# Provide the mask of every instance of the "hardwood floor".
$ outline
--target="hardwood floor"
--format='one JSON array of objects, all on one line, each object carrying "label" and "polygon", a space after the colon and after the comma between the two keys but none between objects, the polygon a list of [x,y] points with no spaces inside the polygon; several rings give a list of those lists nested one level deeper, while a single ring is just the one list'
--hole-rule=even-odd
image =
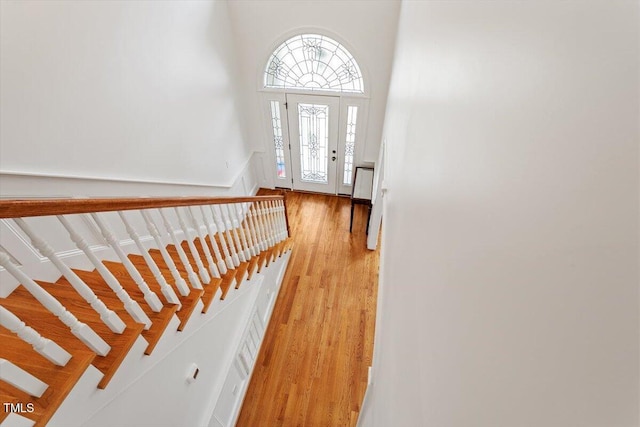
[{"label": "hardwood floor", "polygon": [[[366,206],[357,205],[354,216],[353,233],[349,233],[350,202],[348,198],[293,192],[287,192],[287,206],[291,231],[295,244],[290,262],[237,424],[238,427],[287,426],[355,426],[366,387],[368,368],[371,364],[375,318],[378,276],[379,252],[366,250]],[[274,193],[262,189],[259,194]]]}]

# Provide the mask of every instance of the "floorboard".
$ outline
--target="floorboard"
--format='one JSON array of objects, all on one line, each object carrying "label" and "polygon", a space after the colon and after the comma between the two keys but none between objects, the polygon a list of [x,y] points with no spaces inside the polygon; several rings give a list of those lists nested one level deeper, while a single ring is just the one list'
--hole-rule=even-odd
[{"label": "floorboard", "polygon": [[[377,291],[379,252],[367,250],[365,233],[367,212],[364,205],[356,205],[353,227],[353,233],[349,233],[350,202],[348,198],[287,191],[286,196],[290,227],[295,244],[290,262],[237,424],[240,427],[271,426],[355,426],[366,387],[368,368],[371,364]],[[261,190],[261,194],[270,194],[269,190]]]}]

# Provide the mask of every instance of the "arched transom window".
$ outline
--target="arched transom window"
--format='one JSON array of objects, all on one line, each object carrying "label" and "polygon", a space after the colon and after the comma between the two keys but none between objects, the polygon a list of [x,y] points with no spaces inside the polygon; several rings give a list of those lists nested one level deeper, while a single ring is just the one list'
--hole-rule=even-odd
[{"label": "arched transom window", "polygon": [[358,65],[353,56],[338,42],[326,36],[315,34],[301,34],[288,39],[275,50],[268,61],[264,76],[264,86],[268,88],[293,88],[309,90],[332,91],[355,93],[364,93],[364,87],[362,74]]}]

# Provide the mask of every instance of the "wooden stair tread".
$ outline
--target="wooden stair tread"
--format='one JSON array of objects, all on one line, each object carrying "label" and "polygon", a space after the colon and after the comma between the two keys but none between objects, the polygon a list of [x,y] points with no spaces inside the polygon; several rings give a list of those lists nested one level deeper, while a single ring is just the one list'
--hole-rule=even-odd
[{"label": "wooden stair tread", "polygon": [[[204,266],[211,278],[211,282],[208,284],[206,283],[202,283],[203,287],[206,289],[209,284],[214,284],[214,286],[217,278],[213,277],[208,267],[208,262],[199,239],[195,239],[193,243]],[[181,246],[185,253],[190,264],[199,277],[197,264],[192,254],[187,241],[186,240],[181,242]],[[176,251],[172,244],[172,251]],[[205,294],[208,292],[205,289]]]},{"label": "wooden stair tread", "polygon": [[204,292],[202,296],[202,300],[204,305],[201,313],[206,313],[214,299],[215,295],[223,280],[222,278],[212,278],[210,283],[204,286]]},{"label": "wooden stair tread", "polygon": [[[139,304],[152,323],[148,330],[143,329],[141,334],[148,344],[144,354],[150,355],[176,312],[178,305],[166,303],[166,301],[162,295],[158,294],[164,304],[162,308],[159,312],[154,312],[147,304]],[[90,286],[95,293],[109,308],[113,310],[122,318],[131,318],[124,305],[106,283],[97,270],[90,272],[79,270],[73,270],[89,286]],[[140,303],[139,299],[143,299],[142,293],[138,288],[137,298],[130,294],[131,298]],[[123,268],[122,264],[118,264]],[[147,281],[150,286],[152,285]]]},{"label": "wooden stair tread", "polygon": [[235,272],[235,276],[236,282],[235,289],[239,289],[240,286],[246,277],[249,265],[249,262],[241,262],[239,266],[236,268]]},{"label": "wooden stair tread", "polygon": [[274,259],[281,256],[283,252],[283,241],[275,244],[272,248],[273,255],[273,259]]},{"label": "wooden stair tread", "polygon": [[[191,286],[188,277],[188,271],[186,267],[182,262],[180,258],[177,250],[174,245],[167,245],[166,249],[169,254],[173,260],[175,265],[177,269],[188,284]],[[198,274],[197,267],[192,264],[188,252],[187,254],[187,259],[189,260],[189,264],[195,273],[197,276]]]},{"label": "wooden stair tread", "polygon": [[253,256],[249,262],[249,264],[247,272],[247,280],[251,280],[253,276],[258,270],[259,259],[259,255],[255,256]]},{"label": "wooden stair tread", "polygon": [[221,300],[224,300],[229,290],[235,283],[235,270],[229,270],[227,273],[223,278],[222,283],[221,282],[220,287],[222,291]]},{"label": "wooden stair tread", "polygon": [[271,262],[273,259],[273,252],[271,248],[268,248],[268,249],[262,252],[261,251],[260,258],[262,266],[260,267],[258,271],[261,271],[261,268],[268,267]]},{"label": "wooden stair tread", "polygon": [[[224,257],[224,251],[217,235],[217,233],[214,237],[214,239],[215,243],[221,256]],[[215,256],[215,251],[213,248],[213,244],[209,235],[205,236],[205,240],[213,256],[214,254]]]},{"label": "wooden stair tread", "polygon": [[[8,403],[34,403],[34,409],[33,413],[21,413],[24,417],[36,421],[36,426],[44,426],[49,420],[96,356],[92,351],[88,350],[64,348],[73,356],[65,366],[57,366],[39,354],[29,345],[8,330],[0,326],[0,339],[3,344],[0,348],[0,357],[8,360],[27,371],[44,382],[49,386],[42,396],[38,398],[29,395],[4,382],[0,381],[0,401]],[[0,423],[8,414],[3,409],[0,413]]]},{"label": "wooden stair tread", "polygon": [[[142,255],[133,254],[129,254],[128,257],[131,262],[135,265],[138,271],[144,279],[147,284],[153,289],[159,290],[156,292],[163,302],[163,303],[167,300],[163,295],[159,284],[153,273],[146,263]],[[154,249],[149,251],[149,254],[155,263],[167,283],[174,291],[179,296],[178,288],[176,287],[174,278],[170,270],[164,261],[160,252],[160,251]],[[156,255],[152,254],[152,250]]]},{"label": "wooden stair tread", "polygon": [[[127,326],[121,335],[114,333],[99,319],[99,315],[69,286],[38,282],[44,289],[57,299],[64,301],[64,306],[80,320],[88,325],[106,342],[112,347],[106,356],[96,356],[92,363],[104,375],[97,388],[105,388],[108,383],[142,331],[144,325],[133,322],[129,317],[120,316]],[[50,338],[69,351],[66,346],[68,342],[76,342],[85,349],[91,350],[70,332],[69,328],[43,306],[23,287],[19,286],[10,296],[11,298],[0,300],[1,304],[13,312],[27,324],[44,336],[50,335],[49,330],[54,337]]]},{"label": "wooden stair tread", "polygon": [[[204,292],[204,290],[199,290],[191,288],[185,271],[184,272],[184,267],[180,267],[176,262],[176,268],[186,282],[189,287],[190,291],[189,295],[183,296],[174,288],[182,306],[176,313],[181,322],[178,328],[179,331],[182,331],[186,325],[197,304]],[[168,282],[172,274],[163,259],[160,250],[156,249],[151,249],[149,253]]]},{"label": "wooden stair tread", "polygon": [[135,342],[144,329],[144,325],[136,322],[130,317],[114,293],[109,289],[109,293],[99,293],[94,290],[97,296],[107,307],[115,312],[126,325],[125,330],[120,334],[112,332],[102,321],[99,315],[72,287],[65,278],[61,278],[54,284],[37,281],[39,285],[57,299],[64,302],[66,309],[82,322],[91,327],[111,348],[110,352],[104,357],[97,357],[94,361],[94,366],[104,374],[97,388],[104,389],[113,376]]},{"label": "wooden stair tread", "polygon": [[201,298],[205,290],[192,289],[189,295],[185,297],[181,297],[185,299],[181,301],[182,305],[182,309],[176,313],[180,320],[180,324],[178,327],[178,331],[182,331],[185,327],[194,311],[196,306],[198,302]]},{"label": "wooden stair tread", "polygon": [[[195,239],[193,242],[205,266],[209,265],[207,260],[206,255],[201,244],[200,239]],[[205,238],[207,248],[208,248],[212,258],[215,264],[216,270],[218,269],[217,264],[217,260],[214,252],[211,246],[210,239]],[[183,242],[183,246],[187,242]],[[191,258],[189,259],[193,262]]]}]

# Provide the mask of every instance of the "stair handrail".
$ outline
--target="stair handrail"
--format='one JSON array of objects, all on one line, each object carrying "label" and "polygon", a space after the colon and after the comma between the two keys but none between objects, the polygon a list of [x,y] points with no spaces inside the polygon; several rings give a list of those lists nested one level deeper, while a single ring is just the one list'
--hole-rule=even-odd
[{"label": "stair handrail", "polygon": [[284,200],[284,195],[272,195],[270,196],[221,197],[183,197],[155,198],[149,197],[127,198],[63,198],[41,199],[0,199],[0,219],[10,218],[88,213],[109,212],[132,210],[154,209],[174,207],[227,204],[251,202],[262,202]]}]

